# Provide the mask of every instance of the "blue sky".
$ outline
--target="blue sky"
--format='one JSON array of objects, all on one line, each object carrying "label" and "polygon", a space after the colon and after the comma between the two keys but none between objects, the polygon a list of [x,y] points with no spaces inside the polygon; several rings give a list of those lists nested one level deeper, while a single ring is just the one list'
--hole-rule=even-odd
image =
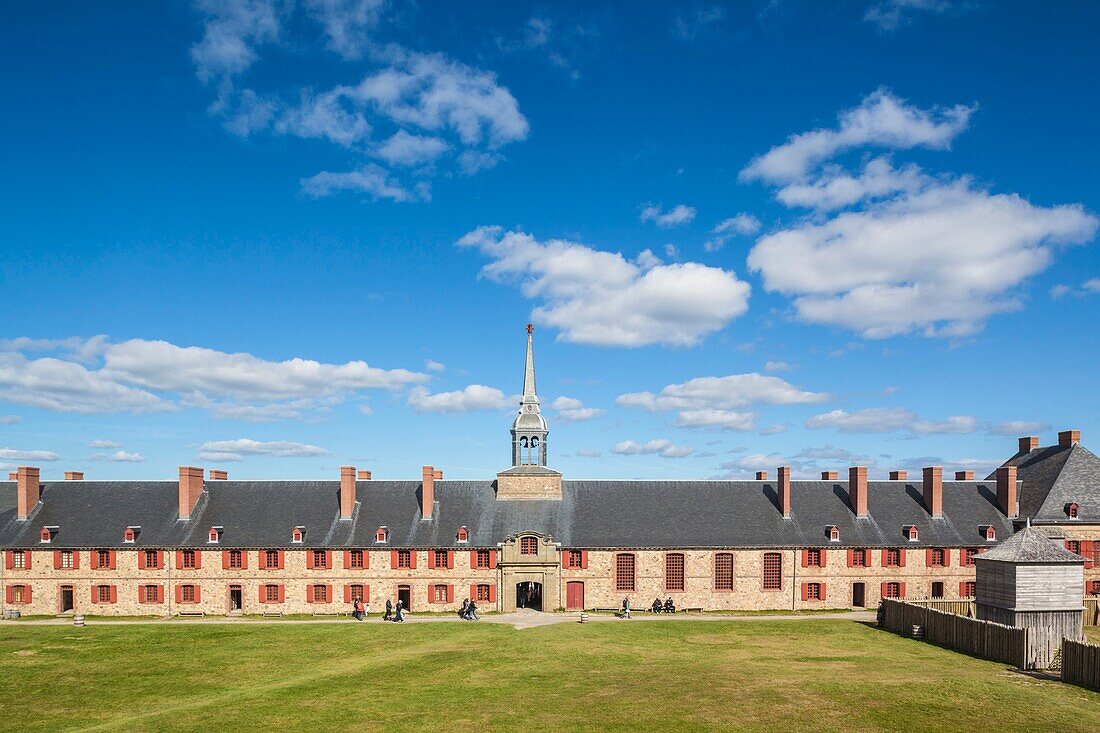
[{"label": "blue sky", "polygon": [[1096,376],[1100,283],[1096,239],[1100,205],[1096,36],[1100,14],[1097,5],[900,0],[651,4],[391,3],[380,0],[237,1],[7,7],[0,31],[0,75],[8,102],[0,123],[0,288],[0,464],[41,466],[48,478],[79,468],[91,478],[172,477],[178,464],[228,468],[232,477],[335,477],[342,463],[373,469],[375,477],[412,478],[428,462],[455,478],[488,477],[509,462],[508,430],[521,387],[524,323],[534,321],[540,395],[551,426],[550,464],[572,477],[738,477],[789,462],[797,476],[862,463],[874,474],[935,463],[982,472],[1014,451],[1016,436],[1080,428],[1086,444],[1100,431]]}]

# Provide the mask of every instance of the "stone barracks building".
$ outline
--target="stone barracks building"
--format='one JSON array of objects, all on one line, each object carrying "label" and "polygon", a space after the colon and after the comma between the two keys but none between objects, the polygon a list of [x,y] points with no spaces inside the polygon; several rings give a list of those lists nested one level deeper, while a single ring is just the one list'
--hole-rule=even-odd
[{"label": "stone barracks building", "polygon": [[1041,448],[1037,437],[1021,438],[1017,453],[983,481],[965,470],[944,481],[941,466],[926,467],[918,478],[894,470],[888,480],[868,480],[866,466],[822,473],[821,480],[792,480],[788,466],[750,480],[627,481],[566,479],[547,466],[548,426],[539,409],[529,326],[523,395],[511,432],[511,465],[490,480],[445,480],[441,470],[426,465],[418,481],[373,481],[370,472],[344,466],[337,481],[234,481],[222,471],[183,466],[171,481],[84,481],[82,473],[68,472],[64,481],[40,482],[39,468],[21,467],[0,485],[3,607],[27,615],[68,613],[126,615],[313,613],[344,611],[355,596],[374,603],[401,598],[412,611],[452,611],[468,596],[483,608],[511,611],[519,604],[543,610],[617,607],[626,596],[636,608],[670,595],[681,609],[792,609],[874,607],[881,597],[973,597],[976,555],[1012,534],[1026,518],[1086,560],[1086,593],[1100,592],[1100,460],[1081,445],[1078,431],[1061,432],[1057,445]]}]

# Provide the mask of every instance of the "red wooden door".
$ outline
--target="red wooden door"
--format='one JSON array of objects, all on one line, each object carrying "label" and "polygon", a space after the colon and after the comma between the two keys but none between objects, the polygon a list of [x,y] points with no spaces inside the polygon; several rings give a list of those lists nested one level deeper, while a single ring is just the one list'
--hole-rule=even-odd
[{"label": "red wooden door", "polygon": [[571,581],[567,583],[567,602],[566,607],[570,610],[583,610],[584,606],[584,583],[580,581]]}]

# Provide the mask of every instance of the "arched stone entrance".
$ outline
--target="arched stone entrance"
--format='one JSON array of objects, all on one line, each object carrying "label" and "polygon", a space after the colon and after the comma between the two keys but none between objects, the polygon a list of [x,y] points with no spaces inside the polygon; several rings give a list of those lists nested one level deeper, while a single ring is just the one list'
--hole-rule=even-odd
[{"label": "arched stone entrance", "polygon": [[500,596],[500,611],[509,612],[524,608],[542,611],[553,611],[562,607],[564,600],[560,596],[560,550],[550,537],[533,532],[521,532],[506,539],[500,546],[498,562],[502,592]]},{"label": "arched stone entrance", "polygon": [[516,584],[516,605],[517,609],[529,609],[539,611],[543,610],[543,600],[542,596],[543,586],[541,582],[533,581],[522,581]]}]

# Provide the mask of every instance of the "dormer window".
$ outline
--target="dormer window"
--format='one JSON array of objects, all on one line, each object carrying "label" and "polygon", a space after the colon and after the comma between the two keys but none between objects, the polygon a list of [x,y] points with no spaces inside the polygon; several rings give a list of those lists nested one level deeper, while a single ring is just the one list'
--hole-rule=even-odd
[{"label": "dormer window", "polygon": [[208,543],[218,543],[220,540],[220,536],[223,528],[219,526],[214,526],[209,529],[208,536]]},{"label": "dormer window", "polygon": [[828,525],[827,528],[828,535],[830,542],[840,542],[840,535],[839,528],[835,525]]},{"label": "dormer window", "polygon": [[43,527],[40,532],[40,543],[50,543],[52,540],[53,534],[57,531],[57,527]]},{"label": "dormer window", "polygon": [[991,525],[987,525],[982,528],[983,535],[987,541],[992,541],[996,540],[996,529]]},{"label": "dormer window", "polygon": [[461,543],[466,543],[468,540],[468,529],[464,526],[458,529],[456,536],[456,542]]},{"label": "dormer window", "polygon": [[1076,502],[1072,502],[1067,504],[1065,508],[1066,514],[1069,519],[1078,519],[1079,511],[1079,506]]},{"label": "dormer window", "polygon": [[304,538],[304,527],[298,526],[293,529],[292,534],[292,543],[302,543]]},{"label": "dormer window", "polygon": [[138,526],[130,526],[125,529],[123,540],[126,543],[134,543],[141,528]]},{"label": "dormer window", "polygon": [[538,538],[531,536],[525,536],[520,538],[520,555],[538,555]]},{"label": "dormer window", "polygon": [[388,540],[388,531],[387,527],[383,526],[376,529],[376,536],[375,543],[386,543]]},{"label": "dormer window", "polygon": [[918,528],[911,525],[904,528],[905,534],[907,538],[910,542],[914,542],[918,541],[919,537]]}]

